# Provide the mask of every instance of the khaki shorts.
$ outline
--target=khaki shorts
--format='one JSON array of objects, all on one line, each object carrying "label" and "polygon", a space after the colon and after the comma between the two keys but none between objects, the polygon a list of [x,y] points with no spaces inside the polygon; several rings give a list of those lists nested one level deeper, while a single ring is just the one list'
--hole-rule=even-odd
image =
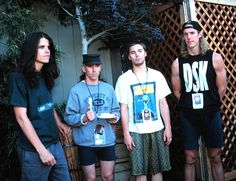
[{"label": "khaki shorts", "polygon": [[132,175],[147,175],[149,174],[154,175],[160,172],[167,171],[171,169],[169,157],[169,146],[164,143],[163,136],[164,129],[153,133],[143,134],[134,133],[130,133],[134,141],[135,145],[134,149],[130,152],[130,156],[132,169]]}]

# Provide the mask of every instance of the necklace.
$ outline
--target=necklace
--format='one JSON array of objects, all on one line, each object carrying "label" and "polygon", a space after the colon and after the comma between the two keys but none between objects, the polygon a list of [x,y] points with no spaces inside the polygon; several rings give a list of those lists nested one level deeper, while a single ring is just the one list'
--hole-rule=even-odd
[{"label": "necklace", "polygon": [[141,89],[144,96],[145,96],[147,92],[147,88],[148,76],[148,67],[146,70],[146,78],[145,87],[144,89],[137,75],[133,70],[132,68],[132,71],[134,74],[136,78]]},{"label": "necklace", "polygon": [[[92,100],[92,104],[95,108],[94,101],[94,100],[90,89],[85,79],[85,83],[88,90],[90,96]],[[98,89],[97,94],[97,99],[99,99],[99,81],[97,85]],[[98,110],[98,105],[96,102],[96,107],[95,111],[97,114]]]}]

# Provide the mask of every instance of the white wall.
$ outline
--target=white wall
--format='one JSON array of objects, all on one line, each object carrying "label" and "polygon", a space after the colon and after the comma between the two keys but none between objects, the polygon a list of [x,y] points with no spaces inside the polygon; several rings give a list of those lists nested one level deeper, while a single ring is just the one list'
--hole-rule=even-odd
[{"label": "white wall", "polygon": [[[59,66],[61,74],[56,83],[55,87],[53,91],[54,101],[60,103],[67,100],[68,94],[71,87],[75,85],[79,80],[80,75],[82,74],[81,67],[82,64],[81,39],[78,26],[76,23],[70,26],[65,27],[59,24],[59,23],[56,19],[51,17],[45,27],[42,28],[42,30],[51,36],[55,44],[59,46],[62,50],[62,54],[59,61]],[[108,83],[112,84],[112,74],[111,70],[110,51],[109,49],[104,48],[105,46],[101,41],[97,41],[89,47],[88,53],[96,53],[100,54],[100,56],[102,63],[102,76]]]},{"label": "white wall", "polygon": [[112,85],[113,84],[112,73],[111,65],[110,50],[106,48],[102,42],[101,41],[97,41],[89,47],[89,53],[96,53],[100,54],[100,58],[102,63],[102,69],[101,76],[103,80]]}]

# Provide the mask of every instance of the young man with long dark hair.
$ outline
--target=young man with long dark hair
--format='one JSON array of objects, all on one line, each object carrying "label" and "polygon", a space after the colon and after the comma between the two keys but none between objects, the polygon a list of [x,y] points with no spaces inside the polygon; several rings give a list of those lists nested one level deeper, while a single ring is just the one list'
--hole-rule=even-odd
[{"label": "young man with long dark hair", "polygon": [[70,131],[69,127],[62,123],[54,108],[51,89],[53,88],[55,79],[59,76],[59,70],[56,63],[54,45],[52,40],[46,33],[40,32],[36,32],[28,35],[22,45],[21,52],[17,65],[17,69],[10,74],[9,81],[10,103],[14,108],[14,111],[18,127],[17,149],[21,167],[21,180],[24,181],[46,181],[50,180],[55,181],[69,181],[70,179],[67,162],[60,142],[58,128],[64,135]]}]

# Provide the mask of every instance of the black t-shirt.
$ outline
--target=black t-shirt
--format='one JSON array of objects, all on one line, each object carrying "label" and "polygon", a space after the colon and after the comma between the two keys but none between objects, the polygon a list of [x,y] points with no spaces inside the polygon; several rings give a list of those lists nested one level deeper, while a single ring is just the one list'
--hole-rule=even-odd
[{"label": "black t-shirt", "polygon": [[[54,108],[52,100],[52,96],[51,91],[49,91],[40,73],[39,72],[37,76],[38,82],[38,86],[35,88],[30,88],[27,83],[22,73],[15,71],[10,74],[9,79],[10,104],[16,107],[25,107],[27,110],[27,115],[33,126],[38,136],[44,145],[47,147],[52,144],[58,142],[59,138],[58,130],[55,119],[54,114]],[[31,150],[35,150],[20,128],[18,130],[19,135],[18,139],[20,146],[26,149]]]},{"label": "black t-shirt", "polygon": [[[189,56],[184,58],[179,56],[179,73],[181,81],[181,96],[178,105],[179,108],[183,110],[198,112],[202,113],[203,112],[207,112],[216,111],[220,110],[220,98],[216,84],[216,74],[213,66],[212,59],[213,51],[210,50],[209,49],[205,55],[201,55]],[[199,93],[203,95],[203,108],[193,109],[193,94],[197,94],[195,93]]]}]

